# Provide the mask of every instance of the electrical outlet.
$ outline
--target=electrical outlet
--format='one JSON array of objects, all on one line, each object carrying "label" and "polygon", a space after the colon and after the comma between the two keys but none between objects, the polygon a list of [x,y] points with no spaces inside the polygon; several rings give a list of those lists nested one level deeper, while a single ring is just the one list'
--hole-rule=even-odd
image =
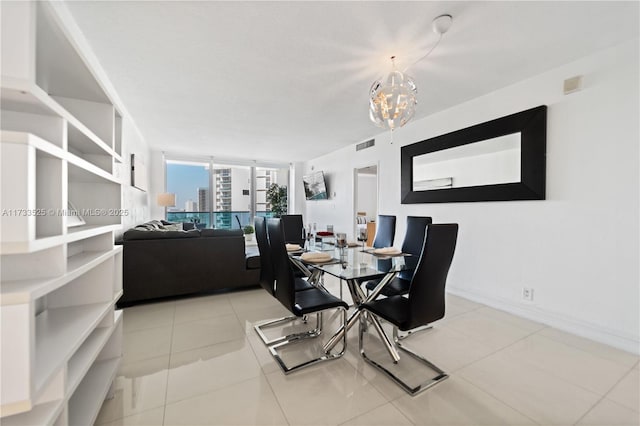
[{"label": "electrical outlet", "polygon": [[534,290],[531,288],[523,287],[522,292],[522,298],[527,301],[532,302],[533,302],[534,298]]}]

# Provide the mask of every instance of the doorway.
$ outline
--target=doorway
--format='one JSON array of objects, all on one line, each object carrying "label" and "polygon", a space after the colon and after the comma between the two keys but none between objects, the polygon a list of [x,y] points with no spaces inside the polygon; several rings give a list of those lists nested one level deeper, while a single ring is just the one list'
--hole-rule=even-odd
[{"label": "doorway", "polygon": [[370,246],[375,233],[375,223],[378,213],[378,165],[372,165],[354,169],[354,211],[355,215],[354,226],[354,237],[360,240],[362,236],[366,236]]}]

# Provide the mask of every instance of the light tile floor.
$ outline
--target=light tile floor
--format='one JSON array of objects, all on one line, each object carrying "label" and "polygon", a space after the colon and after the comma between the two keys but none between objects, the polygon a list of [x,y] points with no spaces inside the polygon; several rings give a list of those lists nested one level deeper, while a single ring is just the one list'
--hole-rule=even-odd
[{"label": "light tile floor", "polygon": [[[640,404],[638,356],[578,337],[451,295],[447,297],[447,316],[428,331],[414,335],[405,343],[450,373],[450,378],[416,397],[411,397],[359,357],[356,328],[350,332],[347,352],[343,358],[314,366],[285,377],[253,329],[254,322],[288,315],[277,301],[260,288],[242,291],[136,306],[124,310],[124,356],[115,384],[115,398],[105,401],[96,421],[98,425],[425,425],[640,425]],[[430,372],[404,356],[398,366],[393,366],[373,335],[367,335],[365,341],[368,354],[411,380],[420,381]],[[282,353],[291,363],[320,349],[319,342],[310,341],[291,347]],[[304,326],[297,324],[271,330],[274,336]],[[337,315],[326,315],[326,330],[335,329]],[[338,283],[329,280],[326,285],[337,294]]]}]

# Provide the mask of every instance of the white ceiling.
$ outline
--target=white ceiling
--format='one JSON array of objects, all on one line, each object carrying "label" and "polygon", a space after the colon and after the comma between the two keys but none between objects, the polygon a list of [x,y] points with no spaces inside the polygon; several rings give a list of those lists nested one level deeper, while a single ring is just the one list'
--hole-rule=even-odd
[{"label": "white ceiling", "polygon": [[418,85],[419,102],[415,120],[516,82],[638,35],[638,2],[445,2],[186,2],[70,1],[67,5],[133,119],[152,148],[181,153],[288,162],[309,159],[375,136],[381,131],[368,120],[368,91],[373,80],[390,71],[389,57],[395,54],[400,69],[422,56],[437,38],[431,31],[431,20],[447,12],[455,18],[451,29],[431,55],[408,70]]}]

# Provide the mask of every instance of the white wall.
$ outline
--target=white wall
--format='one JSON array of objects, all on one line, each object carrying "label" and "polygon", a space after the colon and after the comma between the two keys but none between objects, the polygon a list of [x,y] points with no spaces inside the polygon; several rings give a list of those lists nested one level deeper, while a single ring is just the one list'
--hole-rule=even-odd
[{"label": "white wall", "polygon": [[[401,246],[407,215],[430,215],[437,222],[457,222],[460,226],[457,250],[447,284],[448,291],[588,337],[639,353],[639,166],[639,42],[635,39],[412,123],[395,132],[394,143],[390,145],[388,132],[377,135],[375,147],[358,152],[351,146],[306,163],[304,172],[324,170],[333,196],[327,201],[306,202],[306,222],[333,223],[336,230],[350,231],[353,214],[353,168],[378,161],[380,189],[379,213],[398,215],[396,246]],[[548,104],[547,149],[547,199],[542,201],[422,204],[400,205],[400,146],[412,143],[537,106]],[[576,75],[584,75],[584,90],[567,96],[562,95],[563,80]],[[523,302],[521,294],[523,286],[534,288],[535,302]]]},{"label": "white wall", "polygon": [[[148,168],[151,180],[149,193],[150,195],[150,218],[158,220],[165,218],[165,212],[164,207],[158,206],[156,202],[158,194],[165,192],[165,174],[164,157],[162,152],[158,150],[152,150],[150,154],[150,165]],[[197,203],[197,199],[192,201]]]},{"label": "white wall", "polygon": [[[367,218],[375,220],[377,215],[377,174],[358,174],[356,212],[366,212]],[[355,215],[353,219],[355,220]]]},{"label": "white wall", "polygon": [[151,163],[150,149],[146,142],[140,135],[135,127],[128,118],[123,117],[122,141],[123,175],[123,182],[122,189],[123,203],[122,207],[128,214],[122,217],[122,221],[123,225],[122,232],[138,224],[148,221],[150,218],[150,190],[144,191],[131,186],[130,172],[131,168],[131,154],[135,154],[136,158],[136,162],[141,161],[146,165],[147,181],[147,187],[152,188],[149,184],[151,177],[149,167]]}]

